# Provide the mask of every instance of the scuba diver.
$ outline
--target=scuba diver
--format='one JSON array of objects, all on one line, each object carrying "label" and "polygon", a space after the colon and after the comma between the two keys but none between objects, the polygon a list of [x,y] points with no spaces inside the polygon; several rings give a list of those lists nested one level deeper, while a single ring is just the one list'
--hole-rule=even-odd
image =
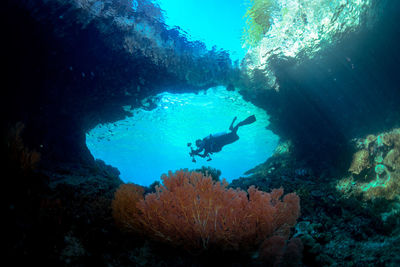
[{"label": "scuba diver", "polygon": [[[237,135],[237,131],[240,126],[247,125],[252,123],[256,121],[255,115],[252,115],[247,118],[233,127],[234,122],[236,121],[237,117],[235,116],[229,128],[230,132],[224,132],[215,134],[211,134],[205,138],[196,140],[197,149],[193,149],[190,142],[186,145],[191,148],[191,152],[189,153],[192,158],[192,162],[196,162],[195,157],[193,156],[197,155],[203,158],[208,157],[207,161],[211,160],[210,154],[221,151],[224,146],[232,143],[238,140],[239,136]],[[201,155],[201,153],[204,149],[204,151]]]}]

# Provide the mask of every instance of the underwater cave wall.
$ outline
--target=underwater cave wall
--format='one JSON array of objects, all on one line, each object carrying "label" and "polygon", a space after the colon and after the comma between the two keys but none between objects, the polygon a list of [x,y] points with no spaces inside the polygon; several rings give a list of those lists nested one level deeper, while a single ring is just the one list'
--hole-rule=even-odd
[{"label": "underwater cave wall", "polygon": [[137,6],[133,9],[131,1],[56,0],[52,1],[40,0],[36,1],[8,0],[2,3],[0,16],[2,32],[5,37],[2,42],[2,50],[6,57],[2,64],[6,70],[3,95],[1,100],[3,134],[19,120],[26,125],[23,138],[27,145],[39,149],[43,160],[84,161],[92,163],[93,159],[85,145],[85,132],[100,123],[113,121],[123,118],[127,113],[123,110],[122,105],[136,103],[140,107],[140,100],[172,87],[175,92],[186,90],[194,91],[214,85],[228,85],[237,70],[232,65],[228,54],[223,51],[208,51],[202,43],[191,43],[177,29],[168,29],[162,21],[161,11],[148,0],[137,1]]},{"label": "underwater cave wall", "polygon": [[317,169],[323,169],[333,162],[338,167],[348,168],[351,160],[347,155],[352,155],[346,152],[352,148],[350,140],[354,138],[380,132],[399,127],[400,123],[400,53],[398,48],[400,41],[400,32],[397,26],[400,4],[390,0],[382,17],[373,29],[361,29],[357,32],[349,35],[338,43],[321,51],[312,59],[306,59],[298,58],[294,60],[275,58],[272,62],[272,67],[280,87],[279,92],[272,90],[259,90],[257,98],[250,92],[243,91],[247,98],[266,110],[271,117],[271,129],[282,138],[293,140],[298,156],[312,164]]}]

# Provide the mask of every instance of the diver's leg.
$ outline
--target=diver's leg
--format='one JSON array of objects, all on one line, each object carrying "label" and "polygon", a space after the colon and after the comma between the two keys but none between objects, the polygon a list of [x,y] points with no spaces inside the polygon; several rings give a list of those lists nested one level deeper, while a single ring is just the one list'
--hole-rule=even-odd
[{"label": "diver's leg", "polygon": [[253,115],[250,116],[244,120],[238,123],[231,131],[236,133],[239,127],[241,127],[241,126],[250,124],[256,121],[256,117]]},{"label": "diver's leg", "polygon": [[255,115],[252,115],[248,117],[244,120],[238,123],[238,125],[239,127],[245,125],[251,124],[255,122],[256,120],[256,119]]},{"label": "diver's leg", "polygon": [[[233,124],[234,124],[234,122],[236,121],[237,118],[236,116],[233,118],[233,120],[229,128],[229,130],[233,131]],[[236,129],[236,130],[238,130]],[[236,127],[235,127],[236,128]]]}]

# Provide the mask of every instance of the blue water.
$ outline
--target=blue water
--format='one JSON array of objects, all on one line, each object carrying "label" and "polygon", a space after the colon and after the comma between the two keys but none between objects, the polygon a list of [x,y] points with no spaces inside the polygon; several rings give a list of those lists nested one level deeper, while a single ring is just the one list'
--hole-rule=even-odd
[{"label": "blue water", "polygon": [[[278,143],[278,137],[265,128],[270,124],[266,112],[248,102],[244,101],[238,92],[227,91],[224,87],[217,87],[195,94],[190,93],[182,94],[162,93],[159,97],[158,107],[150,111],[142,109],[133,110],[134,115],[123,120],[114,123],[99,125],[87,134],[87,146],[94,156],[119,169],[123,182],[132,182],[142,185],[149,185],[160,178],[163,173],[183,168],[194,169],[203,166],[209,166],[222,170],[222,177],[230,181],[243,175],[244,172],[265,161],[272,154]],[[257,122],[239,128],[238,133],[240,139],[234,143],[225,146],[221,152],[213,154],[211,162],[197,156],[197,163],[192,162],[189,153],[188,143],[215,133],[227,131],[233,118],[237,116],[237,123],[253,114],[257,117]]]},{"label": "blue water", "polygon": [[201,1],[191,0],[182,1],[178,0],[158,0],[159,5],[165,12],[166,20],[166,24],[170,26],[178,26],[190,35],[192,40],[200,40],[204,42],[209,50],[215,45],[219,49],[223,49],[229,51],[233,61],[244,58],[246,50],[242,48],[241,41],[241,36],[245,22],[243,18],[246,11],[247,6],[243,0],[205,0]]}]

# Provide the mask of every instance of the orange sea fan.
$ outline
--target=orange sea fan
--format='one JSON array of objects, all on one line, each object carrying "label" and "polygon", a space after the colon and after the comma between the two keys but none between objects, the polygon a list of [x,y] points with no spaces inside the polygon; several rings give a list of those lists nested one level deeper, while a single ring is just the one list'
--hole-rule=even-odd
[{"label": "orange sea fan", "polygon": [[[259,191],[254,187],[250,187],[247,193],[241,190],[227,189],[227,182],[214,182],[211,177],[207,177],[200,173],[181,170],[174,173],[170,172],[162,177],[164,186],[157,187],[156,193],[147,194],[143,200],[138,200],[134,197],[129,197],[134,199],[135,207],[129,208],[117,201],[113,201],[113,210],[117,210],[116,214],[126,214],[122,216],[118,216],[120,224],[131,229],[135,228],[139,232],[145,233],[152,238],[178,246],[182,246],[187,250],[193,252],[209,249],[213,247],[217,247],[228,250],[246,250],[255,249],[267,238],[273,235],[281,235],[286,241],[288,237],[290,228],[294,226],[300,210],[299,199],[296,194],[288,194],[281,200],[283,189],[274,190],[270,193]],[[116,199],[126,194],[131,194],[126,189],[116,193]],[[124,213],[123,209],[131,209]]]},{"label": "orange sea fan", "polygon": [[140,226],[138,218],[138,210],[136,206],[139,201],[143,200],[144,188],[137,185],[131,184],[122,184],[115,193],[114,199],[112,202],[112,215],[118,226],[126,230],[130,231],[134,231],[138,230]]}]

